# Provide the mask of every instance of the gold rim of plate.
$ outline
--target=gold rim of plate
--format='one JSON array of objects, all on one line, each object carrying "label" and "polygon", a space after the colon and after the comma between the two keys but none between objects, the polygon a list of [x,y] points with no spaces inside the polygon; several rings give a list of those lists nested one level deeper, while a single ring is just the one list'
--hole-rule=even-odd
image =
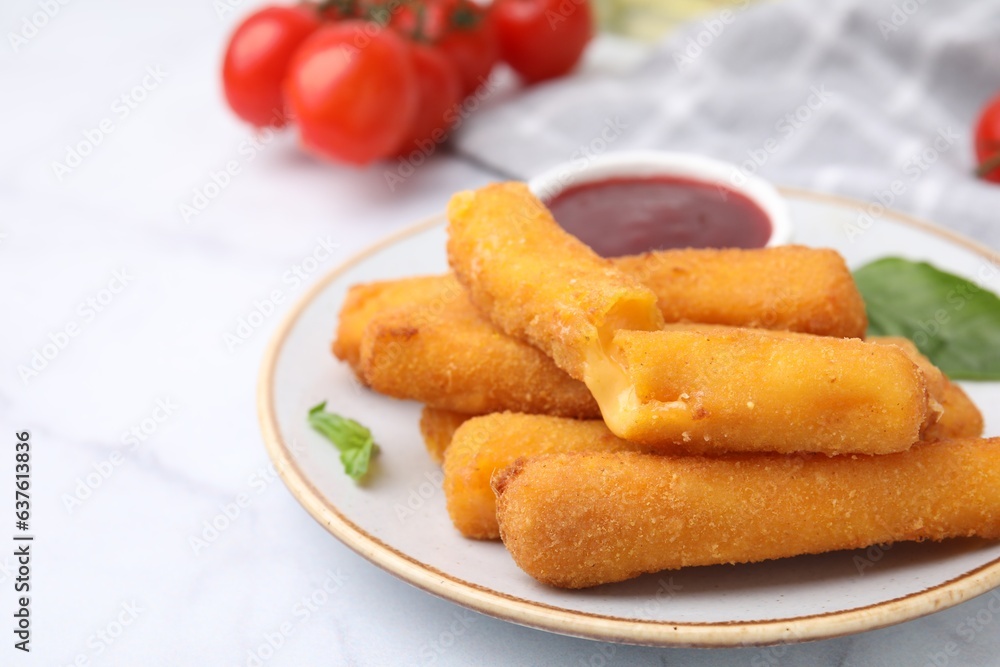
[{"label": "gold rim of plate", "polygon": [[[347,270],[388,246],[444,222],[443,214],[401,230],[353,256],[318,280],[295,304],[275,332],[266,350],[258,379],[257,396],[258,416],[266,448],[280,477],[298,501],[318,523],[359,555],[417,588],[485,614],[514,623],[561,634],[613,642],[670,647],[748,647],[826,639],[876,629],[924,616],[964,602],[1000,585],[1000,558],[951,580],[906,596],[848,610],[773,620],[691,623],[621,618],[562,608],[513,596],[463,580],[421,562],[384,543],[348,519],[311,484],[279,433],[273,400],[273,380],[277,360],[288,335],[303,312],[325,288]],[[991,260],[997,255],[987,247],[951,231],[898,212],[888,211],[882,216],[942,238]],[[848,198],[783,187],[779,191],[787,197],[851,206],[863,210],[866,203]]]}]

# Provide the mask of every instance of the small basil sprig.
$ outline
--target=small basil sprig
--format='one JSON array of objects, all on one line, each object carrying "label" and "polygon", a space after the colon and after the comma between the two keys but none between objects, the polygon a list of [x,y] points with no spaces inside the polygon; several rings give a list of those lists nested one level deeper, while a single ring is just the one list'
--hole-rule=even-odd
[{"label": "small basil sprig", "polygon": [[923,354],[951,378],[973,380],[1000,380],[1000,298],[995,294],[964,278],[941,270],[925,262],[915,262],[900,258],[889,257],[877,260],[854,271],[854,278],[865,302],[869,321],[868,335],[901,336],[912,340]]},{"label": "small basil sprig", "polygon": [[325,401],[310,409],[308,416],[310,425],[334,444],[340,452],[340,459],[347,474],[357,482],[368,472],[370,459],[378,450],[370,430],[356,421],[325,410]]}]

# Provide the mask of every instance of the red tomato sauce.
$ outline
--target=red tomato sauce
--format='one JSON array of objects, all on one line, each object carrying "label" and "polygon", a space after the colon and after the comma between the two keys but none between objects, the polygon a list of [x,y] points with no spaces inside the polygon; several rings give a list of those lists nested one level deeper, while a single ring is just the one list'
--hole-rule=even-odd
[{"label": "red tomato sauce", "polygon": [[743,194],[721,185],[674,177],[623,177],[581,184],[564,190],[547,204],[561,226],[606,258],[669,248],[759,248],[765,246],[772,233],[771,223],[763,210]]}]

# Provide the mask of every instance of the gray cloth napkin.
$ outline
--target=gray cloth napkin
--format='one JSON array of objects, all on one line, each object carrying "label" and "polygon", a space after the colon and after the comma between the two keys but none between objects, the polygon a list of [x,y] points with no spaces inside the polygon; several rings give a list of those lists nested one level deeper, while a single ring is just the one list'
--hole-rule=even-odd
[{"label": "gray cloth napkin", "polygon": [[[735,163],[776,183],[834,193],[874,202],[892,196],[892,207],[963,232],[994,247],[1000,247],[1000,186],[973,178],[972,129],[981,106],[1000,89],[1000,3],[992,0],[788,1],[745,6],[743,0],[736,0],[724,13],[693,22],[658,45],[646,63],[624,75],[591,75],[566,78],[522,91],[470,118],[454,139],[457,150],[505,174],[525,178],[555,164],[592,153],[651,148],[696,152]],[[897,179],[905,189],[895,196],[890,188]]]}]

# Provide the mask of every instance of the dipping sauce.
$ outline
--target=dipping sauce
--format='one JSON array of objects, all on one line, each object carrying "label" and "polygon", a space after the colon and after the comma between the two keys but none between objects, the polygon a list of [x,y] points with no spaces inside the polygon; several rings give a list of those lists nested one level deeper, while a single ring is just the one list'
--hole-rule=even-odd
[{"label": "dipping sauce", "polygon": [[606,258],[672,248],[760,248],[766,245],[772,233],[772,226],[765,212],[745,195],[721,185],[675,177],[656,176],[652,177],[625,177],[580,184],[566,189],[548,203],[548,207],[562,227]]}]

